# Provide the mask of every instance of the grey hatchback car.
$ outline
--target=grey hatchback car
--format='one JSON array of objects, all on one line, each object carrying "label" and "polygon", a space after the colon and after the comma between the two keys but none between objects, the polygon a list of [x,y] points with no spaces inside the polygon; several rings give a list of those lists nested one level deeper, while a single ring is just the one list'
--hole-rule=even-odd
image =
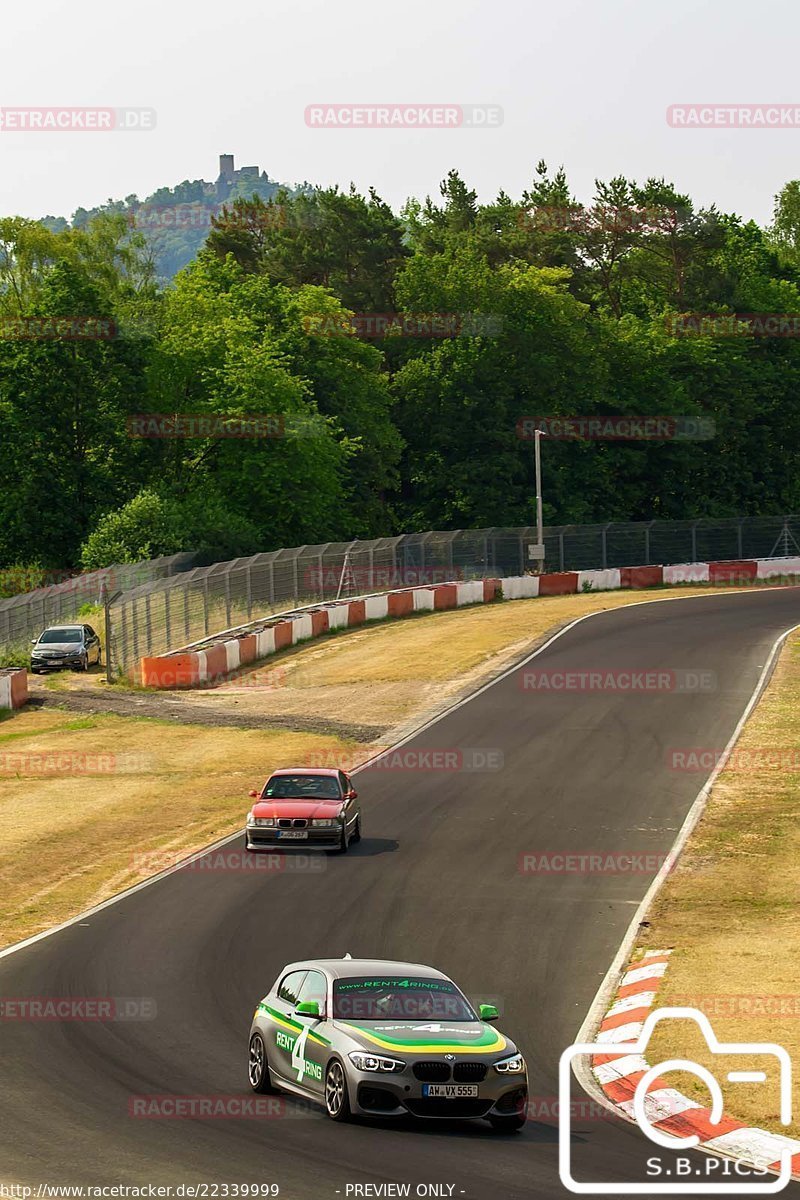
[{"label": "grey hatchback car", "polygon": [[344,1121],[353,1116],[465,1119],[486,1118],[497,1131],[515,1131],[525,1125],[528,1100],[527,1067],[516,1045],[489,1024],[499,1015],[496,1007],[481,1004],[477,1013],[453,981],[439,971],[424,965],[380,960],[361,960],[349,958],[312,960],[287,964],[254,1013],[249,1040],[249,1083],[255,1092],[286,1091],[322,1104],[331,1120]]},{"label": "grey hatchback car", "polygon": [[92,627],[84,624],[67,625],[48,627],[32,643],[30,670],[35,674],[50,670],[68,668],[86,671],[91,664],[100,664],[101,652],[100,639]]}]

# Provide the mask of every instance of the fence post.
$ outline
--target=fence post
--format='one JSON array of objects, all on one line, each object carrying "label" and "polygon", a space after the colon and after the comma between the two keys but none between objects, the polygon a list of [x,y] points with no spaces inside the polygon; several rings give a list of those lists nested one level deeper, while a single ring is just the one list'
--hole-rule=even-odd
[{"label": "fence post", "polygon": [[274,607],[274,559],[271,558],[269,562],[269,603],[271,608]]},{"label": "fence post", "polygon": [[697,562],[697,544],[696,533],[697,521],[692,522],[691,531],[692,553],[691,562]]},{"label": "fence post", "polygon": [[738,524],[737,535],[738,552],[737,557],[741,560],[743,556],[742,520],[740,519]]},{"label": "fence post", "polygon": [[190,636],[189,598],[189,591],[188,587],[184,587],[183,593],[184,609],[184,618],[185,638],[188,643]]},{"label": "fence post", "polygon": [[139,651],[138,607],[138,599],[133,599],[131,607],[132,641],[134,660],[134,669],[137,669],[140,656]]},{"label": "fence post", "polygon": [[108,683],[112,683],[112,639],[109,595],[106,583],[104,580],[101,586],[100,600],[103,606],[104,612],[104,630],[105,646],[106,668],[106,679]]},{"label": "fence post", "polygon": [[146,638],[147,654],[150,655],[152,648],[152,633],[151,614],[150,593],[145,594],[145,624]]},{"label": "fence post", "polygon": [[121,657],[118,655],[120,670],[123,671],[127,668],[128,660],[128,632],[127,605],[123,602],[121,606],[122,649]]},{"label": "fence post", "polygon": [[226,628],[230,628],[232,619],[231,614],[231,603],[230,580],[230,571],[226,569],[224,578],[225,580],[225,597],[226,619]]},{"label": "fence post", "polygon": [[604,571],[607,567],[607,532],[610,525],[607,524],[603,526],[601,535],[602,559],[601,566]]},{"label": "fence post", "polygon": [[170,589],[166,587],[163,593],[164,598],[166,649],[168,650],[172,649],[171,626],[170,601]]},{"label": "fence post", "polygon": [[203,581],[204,585],[203,594],[204,616],[204,632],[207,637],[209,633],[209,606],[208,583],[208,575],[206,574]]},{"label": "fence post", "polygon": [[565,557],[564,534],[563,529],[559,534],[559,542],[560,570],[562,573],[565,568]]},{"label": "fence post", "polygon": [[248,563],[246,570],[246,586],[247,612],[248,620],[250,620],[252,615],[252,564]]}]

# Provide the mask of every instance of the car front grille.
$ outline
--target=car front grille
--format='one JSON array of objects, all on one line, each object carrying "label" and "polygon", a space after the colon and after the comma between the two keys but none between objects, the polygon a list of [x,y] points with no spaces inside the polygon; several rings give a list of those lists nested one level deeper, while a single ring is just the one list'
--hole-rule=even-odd
[{"label": "car front grille", "polygon": [[479,1118],[485,1116],[492,1106],[492,1101],[485,1099],[477,1099],[463,1098],[450,1100],[437,1098],[424,1098],[422,1099],[406,1099],[404,1102],[409,1112],[416,1116],[421,1117]]},{"label": "car front grille", "polygon": [[449,1064],[439,1061],[421,1061],[414,1064],[412,1069],[415,1076],[418,1080],[426,1082],[447,1082],[450,1078],[450,1068]]},{"label": "car front grille", "polygon": [[480,1082],[485,1079],[487,1072],[487,1068],[486,1064],[478,1062],[458,1062],[453,1069],[453,1077],[454,1081],[464,1083]]},{"label": "car front grille", "polygon": [[278,819],[278,827],[286,829],[291,828],[306,828],[309,822],[305,819],[295,818],[293,819],[283,818]]}]

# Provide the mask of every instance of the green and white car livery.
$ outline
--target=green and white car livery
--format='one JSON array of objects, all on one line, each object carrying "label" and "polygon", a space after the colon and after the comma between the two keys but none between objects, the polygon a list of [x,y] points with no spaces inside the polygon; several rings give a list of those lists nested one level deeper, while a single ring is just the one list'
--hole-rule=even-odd
[{"label": "green and white car livery", "polygon": [[485,1118],[498,1130],[517,1130],[525,1124],[528,1097],[526,1064],[516,1046],[490,1024],[498,1015],[496,1008],[483,1004],[477,1013],[454,983],[442,973],[425,965],[379,960],[358,960],[349,957],[288,963],[254,1013],[249,1040],[249,1079],[254,1091],[284,1090],[323,1104],[330,1118],[341,1121],[352,1115],[390,1117],[406,1116],[458,1119]]}]

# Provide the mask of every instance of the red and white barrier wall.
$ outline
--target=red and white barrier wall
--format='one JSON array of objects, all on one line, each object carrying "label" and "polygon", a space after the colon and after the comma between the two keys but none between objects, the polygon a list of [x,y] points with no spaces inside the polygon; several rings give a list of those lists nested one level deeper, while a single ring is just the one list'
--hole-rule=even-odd
[{"label": "red and white barrier wall", "polygon": [[777,577],[800,576],[800,557],[631,567],[564,572],[413,587],[304,609],[253,625],[244,630],[220,635],[220,640],[200,650],[188,650],[162,656],[141,658],[138,680],[143,686],[161,688],[194,687],[219,679],[240,668],[290,646],[336,629],[354,627],[368,621],[402,617],[419,611],[437,611],[490,601],[562,595],[593,590],[639,589],[686,584],[751,584]]},{"label": "red and white barrier wall", "polygon": [[27,670],[23,668],[0,669],[0,709],[14,709],[21,708],[28,700]]}]

